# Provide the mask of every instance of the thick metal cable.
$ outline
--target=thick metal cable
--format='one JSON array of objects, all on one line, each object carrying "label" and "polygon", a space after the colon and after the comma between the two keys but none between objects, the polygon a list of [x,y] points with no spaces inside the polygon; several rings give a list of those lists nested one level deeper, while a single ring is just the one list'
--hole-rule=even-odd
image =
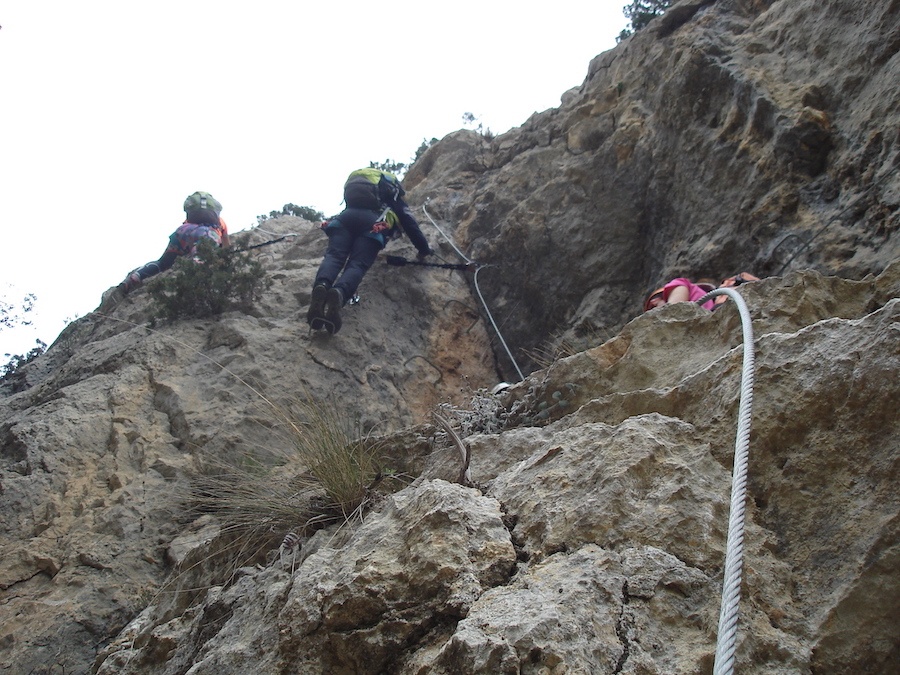
[{"label": "thick metal cable", "polygon": [[[288,233],[281,235],[257,227],[249,231],[251,233],[261,233],[271,235],[278,238],[261,243],[234,249],[235,252],[244,252],[280,242],[290,237],[301,236],[299,233]],[[241,233],[235,233],[236,235]]]},{"label": "thick metal cable", "polygon": [[523,374],[514,358],[488,308],[483,296],[478,285],[478,274],[482,268],[487,266],[478,266],[474,274],[473,281],[476,292],[499,339],[510,360],[515,368],[519,377],[520,381],[525,379]]},{"label": "thick metal cable", "polygon": [[713,675],[730,675],[734,671],[742,569],[745,508],[749,453],[749,444],[754,378],[754,339],[751,318],[746,303],[734,288],[718,288],[695,301],[701,305],[708,300],[719,295],[727,295],[737,304],[742,324],[744,350],[731,496],[722,596]]},{"label": "thick metal cable", "polygon": [[263,229],[259,227],[249,230],[250,233],[257,232],[274,236],[282,236],[286,237],[293,236],[301,236],[301,233],[288,233],[282,234],[269,231]]},{"label": "thick metal cable", "polygon": [[437,224],[428,212],[424,204],[421,208],[432,224],[456,252],[456,253],[468,263],[474,262],[466,256],[455,244],[452,240]]},{"label": "thick metal cable", "polygon": [[479,299],[492,326],[498,338],[514,367],[519,377],[520,381],[526,379],[512,354],[498,327],[478,286],[478,274],[483,267],[488,267],[479,264],[473,261],[464,254],[455,244],[452,240],[437,224],[428,212],[424,204],[422,210],[435,228],[466,263],[476,267],[473,279],[474,286]]},{"label": "thick metal cable", "polygon": [[[744,349],[731,495],[722,596],[713,675],[731,675],[734,669],[737,638],[737,628],[742,572],[746,493],[749,458],[749,448],[755,364],[754,341],[752,322],[748,307],[739,293],[734,288],[718,288],[695,301],[700,305],[716,296],[727,295],[736,303],[741,318]],[[524,379],[497,326],[478,287],[477,276],[482,266],[477,265],[474,281],[476,291],[498,336],[521,379]],[[473,262],[460,251],[451,240],[437,225],[423,205],[423,211],[438,231],[467,263]]]},{"label": "thick metal cable", "polygon": [[[781,276],[787,268],[804,250],[808,249],[819,236],[835,222],[839,222],[842,217],[851,210],[856,209],[858,205],[870,197],[870,193],[888,179],[896,176],[896,171],[887,170],[883,176],[870,185],[862,195],[859,195],[832,217],[806,241],[801,243],[800,247],[794,252],[782,266],[774,276]],[[791,237],[800,238],[795,234],[789,234],[781,239],[770,252],[770,260],[774,253],[781,245]],[[898,157],[895,153],[893,164],[897,164]]]}]

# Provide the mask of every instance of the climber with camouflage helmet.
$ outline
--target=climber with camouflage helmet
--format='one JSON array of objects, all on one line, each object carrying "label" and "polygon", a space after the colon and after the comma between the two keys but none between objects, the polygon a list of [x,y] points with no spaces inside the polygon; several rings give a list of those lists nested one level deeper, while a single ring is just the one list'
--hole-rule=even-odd
[{"label": "climber with camouflage helmet", "polygon": [[220,216],[222,206],[209,192],[197,191],[184,200],[185,222],[170,235],[168,244],[160,259],[148,263],[130,272],[122,282],[104,297],[102,305],[111,300],[119,301],[146,279],[171,268],[179,256],[195,256],[197,245],[202,239],[209,239],[225,249],[231,246],[226,223]]}]

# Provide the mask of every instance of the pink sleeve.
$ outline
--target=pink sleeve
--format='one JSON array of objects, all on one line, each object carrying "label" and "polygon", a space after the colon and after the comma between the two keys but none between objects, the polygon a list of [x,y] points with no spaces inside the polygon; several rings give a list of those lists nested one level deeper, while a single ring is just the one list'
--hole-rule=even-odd
[{"label": "pink sleeve", "polygon": [[[665,285],[663,295],[664,299],[668,302],[668,299],[673,289],[679,286],[684,286],[688,288],[689,292],[689,301],[694,302],[704,296],[707,292],[705,289],[695,284],[689,278],[676,278]],[[709,300],[702,305],[703,308],[710,310],[714,307],[714,300]]]},{"label": "pink sleeve", "polygon": [[[663,297],[668,303],[668,299],[673,289],[679,286],[685,286],[689,288],[694,285],[688,278],[676,278],[667,283],[664,287],[663,293]],[[690,296],[694,296],[692,292]]]}]

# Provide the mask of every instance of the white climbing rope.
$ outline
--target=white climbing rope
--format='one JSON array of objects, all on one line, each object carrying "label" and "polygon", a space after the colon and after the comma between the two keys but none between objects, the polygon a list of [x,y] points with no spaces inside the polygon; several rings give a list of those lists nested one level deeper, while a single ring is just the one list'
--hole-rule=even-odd
[{"label": "white climbing rope", "polygon": [[713,675],[730,675],[734,671],[743,556],[744,524],[754,372],[754,339],[751,318],[746,303],[734,288],[718,288],[695,301],[701,305],[708,300],[719,295],[727,295],[737,304],[742,324],[744,351],[734,461],[722,596]]},{"label": "white climbing rope", "polygon": [[[713,675],[731,675],[734,671],[743,559],[743,545],[747,480],[755,362],[752,322],[748,307],[739,293],[734,288],[718,288],[695,301],[701,305],[708,300],[721,295],[729,296],[737,305],[741,320],[744,349],[734,461],[722,596]],[[477,284],[477,275],[482,266],[477,265],[475,275],[475,289],[498,336],[521,379],[525,380],[495,323]],[[422,209],[432,224],[466,263],[473,263],[440,228],[423,205]]]}]

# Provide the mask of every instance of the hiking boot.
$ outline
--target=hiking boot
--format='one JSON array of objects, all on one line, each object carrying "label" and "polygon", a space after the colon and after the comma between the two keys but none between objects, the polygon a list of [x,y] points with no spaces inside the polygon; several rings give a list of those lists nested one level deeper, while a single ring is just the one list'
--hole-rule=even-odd
[{"label": "hiking boot", "polygon": [[328,287],[324,284],[319,283],[314,286],[311,296],[310,304],[307,315],[307,322],[313,330],[320,330],[325,327],[323,320],[324,316],[326,299],[328,292]]},{"label": "hiking boot", "polygon": [[124,295],[126,295],[134,289],[142,284],[142,279],[137,272],[131,272],[119,286],[122,290]]},{"label": "hiking boot", "polygon": [[325,328],[329,333],[334,334],[338,332],[342,324],[340,313],[344,303],[344,297],[342,289],[333,287],[328,290],[324,311]]}]

